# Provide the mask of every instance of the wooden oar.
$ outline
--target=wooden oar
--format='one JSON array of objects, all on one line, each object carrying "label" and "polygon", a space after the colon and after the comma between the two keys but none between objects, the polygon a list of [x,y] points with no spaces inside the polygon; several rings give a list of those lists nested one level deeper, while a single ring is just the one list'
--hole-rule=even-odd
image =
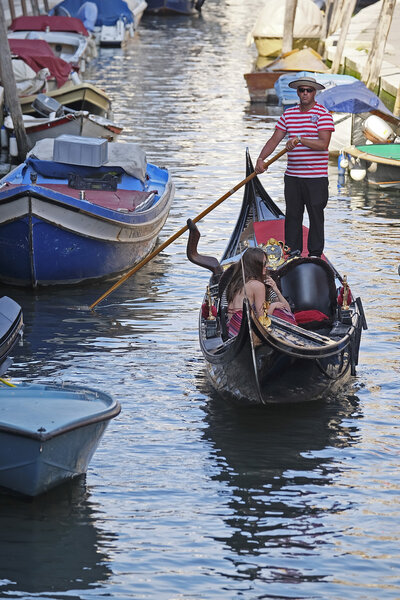
[{"label": "wooden oar", "polygon": [[[89,307],[91,310],[100,302],[104,299],[135,273],[189,229],[188,228],[187,224],[179,230],[154,250],[141,261],[137,264],[122,277]],[[254,170],[253,172],[229,191],[191,220],[196,223],[204,217],[257,175],[257,174]],[[288,151],[284,148],[271,159],[264,163],[265,169]]]}]

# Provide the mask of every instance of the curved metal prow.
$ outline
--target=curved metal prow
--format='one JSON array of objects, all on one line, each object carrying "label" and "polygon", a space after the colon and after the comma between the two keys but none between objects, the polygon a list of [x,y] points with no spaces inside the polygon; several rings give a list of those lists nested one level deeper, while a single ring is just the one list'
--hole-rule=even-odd
[{"label": "curved metal prow", "polygon": [[214,275],[218,275],[222,274],[223,270],[219,262],[215,257],[202,255],[198,254],[197,249],[198,242],[201,235],[195,223],[191,219],[187,219],[187,223],[189,234],[187,245],[187,256],[190,262],[207,269],[211,270]]}]

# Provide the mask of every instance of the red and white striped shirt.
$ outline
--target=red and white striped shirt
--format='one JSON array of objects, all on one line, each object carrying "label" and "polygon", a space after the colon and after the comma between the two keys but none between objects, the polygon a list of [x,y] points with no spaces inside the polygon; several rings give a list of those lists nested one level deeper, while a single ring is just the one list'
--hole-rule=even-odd
[{"label": "red and white striped shirt", "polygon": [[[302,112],[299,105],[287,109],[281,116],[276,125],[277,128],[288,133],[289,138],[300,137],[318,139],[318,131],[323,130],[334,131],[334,124],[332,116],[328,110],[318,102],[312,108],[306,112]],[[328,176],[328,165],[329,151],[315,151],[299,143],[294,149],[288,153],[287,168],[285,174],[300,177],[321,177]]]}]

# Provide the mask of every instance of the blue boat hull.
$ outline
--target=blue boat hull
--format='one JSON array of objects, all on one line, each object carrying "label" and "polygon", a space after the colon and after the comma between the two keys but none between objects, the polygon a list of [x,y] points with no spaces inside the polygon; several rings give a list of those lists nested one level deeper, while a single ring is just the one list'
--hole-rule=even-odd
[{"label": "blue boat hull", "polygon": [[86,472],[90,461],[103,435],[108,424],[107,422],[88,426],[80,430],[72,431],[60,437],[55,438],[45,443],[25,437],[16,438],[16,436],[0,432],[0,445],[1,449],[0,468],[0,485],[4,488],[31,497],[37,496],[53,488]]},{"label": "blue boat hull", "polygon": [[62,387],[26,384],[11,389],[0,388],[0,487],[13,492],[33,497],[43,493],[86,472],[90,461],[111,419],[120,413],[120,405],[109,396],[91,389],[68,386]]},{"label": "blue boat hull", "polygon": [[[142,260],[155,246],[157,237],[167,218],[174,193],[174,186],[164,173],[165,181],[155,179],[153,185],[162,191],[141,210],[112,210],[75,197],[68,196],[63,186],[64,194],[46,187],[40,182],[24,184],[24,180],[17,184],[10,185],[0,192],[0,280],[7,284],[34,287],[52,285],[64,285],[116,278]],[[160,177],[156,167],[149,165],[149,174]]]}]

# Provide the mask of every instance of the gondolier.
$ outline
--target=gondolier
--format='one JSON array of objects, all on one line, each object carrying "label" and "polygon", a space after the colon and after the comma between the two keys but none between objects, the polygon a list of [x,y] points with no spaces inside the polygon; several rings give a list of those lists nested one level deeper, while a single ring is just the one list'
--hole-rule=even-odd
[{"label": "gondolier", "polygon": [[274,132],[262,149],[257,160],[255,171],[259,174],[265,172],[264,159],[271,154],[286,135],[290,136],[286,146],[288,153],[288,160],[285,175],[285,201],[286,205],[285,242],[292,252],[298,251],[302,254],[303,248],[302,221],[305,206],[308,212],[310,225],[307,246],[309,256],[321,257],[324,246],[324,212],[328,199],[328,149],[334,125],[332,116],[326,108],[314,100],[316,91],[325,88],[312,77],[303,77],[289,83],[290,87],[296,89],[300,100],[299,104],[286,110],[278,121]]}]

